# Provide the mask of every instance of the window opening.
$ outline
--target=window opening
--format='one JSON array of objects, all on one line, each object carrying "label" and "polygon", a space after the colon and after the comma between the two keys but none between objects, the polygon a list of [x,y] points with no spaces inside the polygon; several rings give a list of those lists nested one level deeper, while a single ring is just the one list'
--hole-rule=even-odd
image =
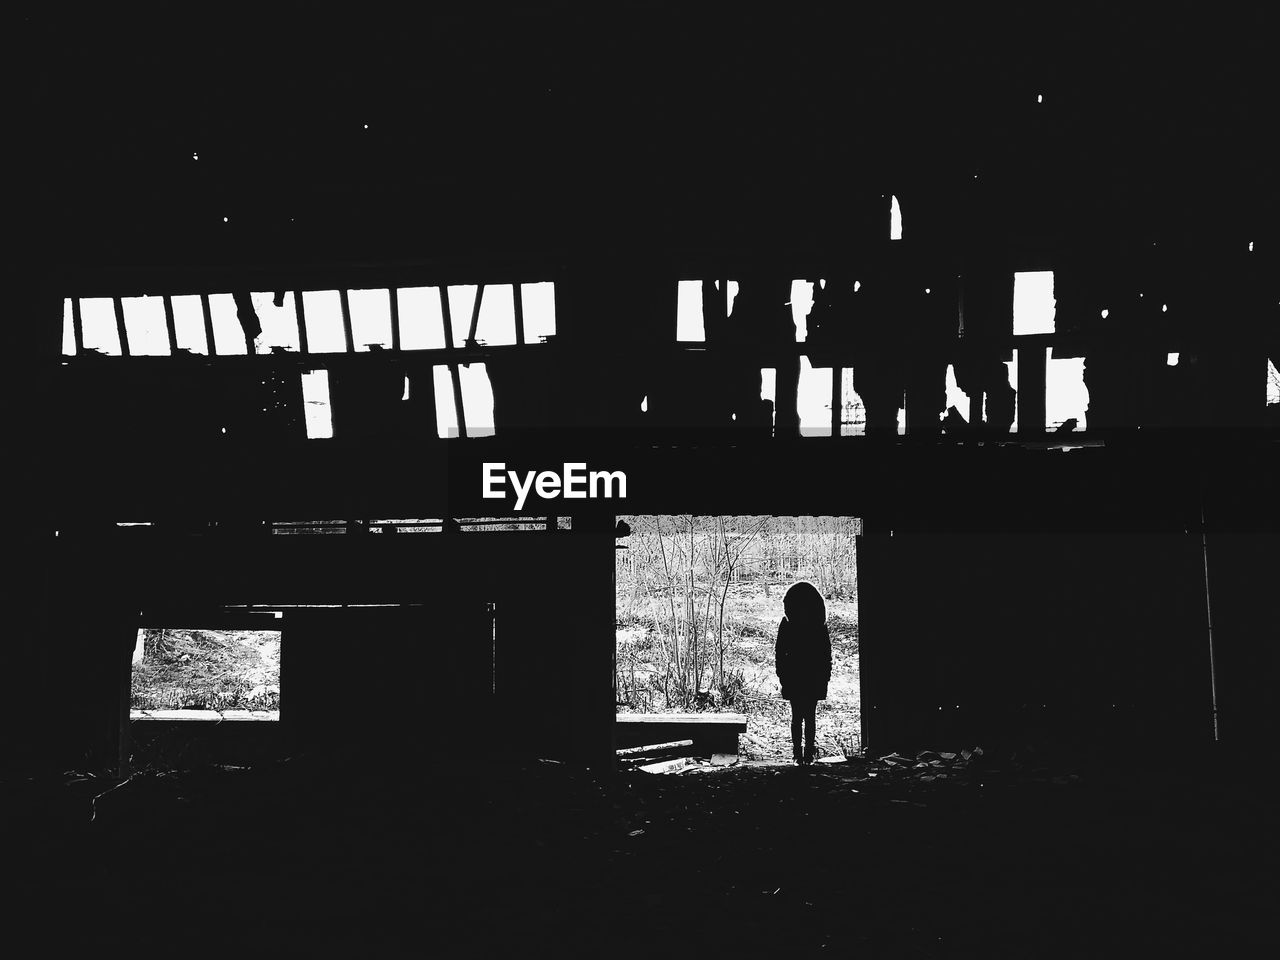
[{"label": "window opening", "polygon": [[392,346],[392,293],[387,289],[348,290],[348,295],[354,350],[358,352],[368,352],[375,347],[389,350]]},{"label": "window opening", "polygon": [[[280,703],[280,629],[197,629],[166,627],[142,627],[138,632],[131,668],[130,720],[278,720]],[[276,618],[262,617],[269,624]]]}]

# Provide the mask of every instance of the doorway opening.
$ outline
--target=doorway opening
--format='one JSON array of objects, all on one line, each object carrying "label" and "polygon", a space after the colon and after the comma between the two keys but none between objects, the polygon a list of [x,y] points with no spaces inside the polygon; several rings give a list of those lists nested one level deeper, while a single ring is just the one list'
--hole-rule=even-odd
[{"label": "doorway opening", "polygon": [[747,760],[787,760],[791,755],[789,703],[782,699],[775,661],[775,646],[787,588],[799,581],[811,582],[823,596],[833,664],[826,698],[817,705],[817,745],[819,757],[861,752],[856,541],[862,526],[858,518],[822,516],[642,516],[620,517],[631,529],[624,548],[615,552],[615,700],[619,716],[650,715],[654,717],[721,714],[743,715],[747,729],[738,738],[738,755]]}]

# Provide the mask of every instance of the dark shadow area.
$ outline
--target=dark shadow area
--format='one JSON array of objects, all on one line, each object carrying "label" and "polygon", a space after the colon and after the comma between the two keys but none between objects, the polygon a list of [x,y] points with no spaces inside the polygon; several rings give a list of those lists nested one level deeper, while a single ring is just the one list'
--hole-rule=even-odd
[{"label": "dark shadow area", "polygon": [[[1260,955],[1272,924],[1275,583],[1280,582],[1277,183],[1273,168],[1275,10],[1172,7],[1151,18],[1100,4],[885,5],[848,11],[624,1],[588,14],[559,1],[332,12],[297,3],[253,11],[182,10],[149,2],[88,10],[26,9],[9,24],[16,69],[13,295],[5,332],[6,479],[4,728],[0,796],[11,910],[43,953],[81,952],[422,954],[847,954],[915,956]],[[754,649],[775,644],[783,591],[805,577],[824,594],[834,667],[858,657],[859,743],[818,743],[813,765],[771,767],[728,720],[694,763],[620,740],[617,703],[645,686],[620,676],[617,570],[629,536],[617,517],[856,517],[856,638],[828,584],[788,569]],[[227,629],[280,611],[279,722],[130,721],[132,658],[140,628]],[[642,595],[647,625],[690,623],[663,695],[693,713],[743,691],[720,654],[696,576]],[[1052,273],[1052,304],[1032,328],[1019,319],[1019,281]],[[211,674],[203,698],[273,696]],[[515,479],[489,494],[486,464]]]}]

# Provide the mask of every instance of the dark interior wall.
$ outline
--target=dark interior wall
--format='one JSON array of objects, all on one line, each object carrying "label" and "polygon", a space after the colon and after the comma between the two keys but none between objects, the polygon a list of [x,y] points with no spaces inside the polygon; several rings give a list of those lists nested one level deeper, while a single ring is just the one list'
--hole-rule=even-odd
[{"label": "dark interior wall", "polygon": [[1189,535],[880,535],[865,536],[859,546],[864,732],[870,750],[955,748],[965,745],[1160,749],[1207,742],[1212,736],[1208,642],[1199,536]]},{"label": "dark interior wall", "polygon": [[[4,592],[22,753],[55,764],[109,753],[121,697],[113,684],[136,605],[152,602],[423,602],[433,613],[423,622],[406,613],[390,691],[415,704],[422,673],[446,674],[432,651],[452,614],[474,630],[482,603],[498,604],[500,652],[522,737],[593,755],[603,752],[610,630],[609,541],[556,561],[559,540],[408,547],[225,542],[68,545],[66,535],[119,520],[358,516],[487,513],[492,503],[458,504],[478,483],[453,465],[477,452],[412,433],[404,445],[302,441],[301,432],[235,428],[261,408],[239,372],[59,369],[62,296],[227,290],[271,278],[306,287],[558,278],[559,330],[551,364],[493,366],[500,444],[504,426],[628,426],[651,389],[648,423],[704,427],[719,400],[703,388],[708,356],[666,369],[648,351],[672,338],[674,277],[719,275],[792,260],[799,270],[865,261],[886,234],[884,196],[898,196],[905,216],[903,250],[934,254],[963,274],[1053,268],[1062,331],[1120,332],[1119,296],[1131,296],[1139,250],[1159,249],[1159,288],[1173,290],[1169,329],[1209,340],[1167,369],[1161,347],[1140,352],[1163,378],[1155,412],[1133,396],[1129,361],[1110,366],[1083,345],[1054,356],[1089,356],[1090,426],[1254,426],[1263,413],[1262,348],[1233,337],[1275,338],[1274,227],[1270,11],[1170,10],[1158,20],[1093,3],[1065,10],[1007,4],[866,10],[853,33],[809,12],[643,3],[587,18],[568,5],[500,4],[437,11],[425,26],[381,14],[324,16],[294,4],[244,20],[197,11],[185,25],[156,4],[86,11],[30,10],[15,22],[25,186],[16,198],[19,284],[6,334],[10,505]],[[1139,722],[1202,731],[1192,541],[1159,539],[1194,527],[1201,492],[1182,460],[1195,429],[1140,447],[1132,436],[1068,456],[963,444],[945,451],[902,445],[711,445],[703,428],[655,444],[629,440],[630,512],[826,513],[867,517],[894,538],[867,537],[862,567],[869,733],[906,743],[967,725],[982,735],[1134,738]],[[1265,598],[1276,580],[1274,539],[1221,538],[1210,548],[1224,737],[1261,739],[1276,678]],[[1255,435],[1226,438],[1204,460],[1217,508],[1238,513],[1227,531],[1274,530],[1274,441]],[[964,534],[961,564],[944,568],[931,531],[1073,529],[1151,536],[1025,539],[1015,562],[1000,542]],[[301,670],[323,691],[355,625],[302,617]],[[524,466],[597,458],[596,439],[539,434]],[[1009,713],[1038,692],[1056,719]],[[991,318],[1007,321],[1007,289],[985,291]],[[1128,720],[1097,711],[1114,701],[1146,704]],[[139,470],[159,455],[181,465],[170,475]],[[966,290],[970,329],[983,297]],[[972,653],[957,655],[958,622]]]},{"label": "dark interior wall", "polygon": [[1207,544],[1208,563],[1219,710],[1219,727],[1223,742],[1243,751],[1265,746],[1269,750],[1274,742],[1276,690],[1280,687],[1280,660],[1276,652],[1280,639],[1280,625],[1277,621],[1276,585],[1280,583],[1280,535],[1210,535]]},{"label": "dark interior wall", "polygon": [[[127,720],[129,658],[142,612],[180,624],[207,616],[224,604],[394,604],[390,607],[286,610],[282,626],[282,750],[333,751],[347,746],[369,756],[410,758],[483,748],[595,763],[612,755],[612,649],[611,536],[578,532],[280,537],[199,537],[127,536],[117,532],[94,540],[57,537],[46,558],[50,580],[75,596],[39,605],[48,625],[18,663],[51,679],[41,704],[13,703],[26,748],[18,763],[115,769],[120,761],[120,725]],[[489,603],[499,617],[497,673],[493,669]]]}]

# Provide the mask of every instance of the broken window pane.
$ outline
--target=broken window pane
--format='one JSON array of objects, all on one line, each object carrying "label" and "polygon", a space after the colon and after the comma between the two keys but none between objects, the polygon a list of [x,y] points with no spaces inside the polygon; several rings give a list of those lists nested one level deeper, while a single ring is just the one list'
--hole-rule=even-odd
[{"label": "broken window pane", "polygon": [[1048,334],[1055,332],[1055,319],[1056,301],[1054,295],[1054,276],[1052,270],[1014,273],[1014,304],[1013,331],[1015,335]]},{"label": "broken window pane", "polygon": [[494,436],[493,408],[494,404],[491,385],[484,363],[463,364],[459,369],[464,414],[468,437]]},{"label": "broken window pane", "polygon": [[799,416],[801,437],[831,436],[832,422],[831,400],[833,372],[831,368],[814,369],[807,356],[802,356],[797,396],[797,411]]},{"label": "broken window pane", "polygon": [[481,309],[477,329],[477,340],[481,343],[489,345],[507,345],[516,343],[516,328],[513,287],[509,284],[485,285],[481,305]]},{"label": "broken window pane", "polygon": [[790,301],[792,310],[793,321],[796,329],[796,342],[804,342],[807,338],[807,318],[812,308],[814,300],[814,285],[810,280],[792,280]]},{"label": "broken window pane", "polygon": [[433,369],[437,419],[437,429],[439,438],[450,438],[458,436],[457,414],[454,401],[453,383],[449,367],[444,365],[435,365]]},{"label": "broken window pane", "polygon": [[142,356],[161,356],[170,354],[163,298],[144,296],[122,298],[122,305],[131,354]]},{"label": "broken window pane", "polygon": [[72,356],[76,353],[75,344],[73,310],[72,301],[64,298],[63,334],[62,339],[62,356]]},{"label": "broken window pane", "polygon": [[841,368],[841,407],[840,436],[863,436],[866,432],[866,418],[865,407],[860,397],[854,389],[852,367]]},{"label": "broken window pane", "polygon": [[[1015,347],[1011,352],[1012,359],[1005,362],[1009,384],[1015,388],[1014,405],[1014,417],[1010,427],[1010,432],[1018,432],[1018,411],[1019,405],[1016,390],[1018,382],[1018,351]],[[985,422],[988,418],[986,411],[986,397],[984,394],[984,407],[983,414]]]},{"label": "broken window pane", "polygon": [[346,342],[340,295],[337,290],[307,291],[302,294],[309,352],[313,353],[346,352]]},{"label": "broken window pane", "polygon": [[472,313],[475,304],[477,285],[452,285],[447,288],[451,326],[452,341],[455,347],[464,347],[469,331]]},{"label": "broken window pane", "polygon": [[947,364],[947,411],[941,416],[944,422],[951,414],[951,408],[955,406],[956,414],[968,424],[969,420],[969,394],[960,389],[960,385],[956,383],[956,370],[954,364]]},{"label": "broken window pane", "polygon": [[705,327],[702,306],[702,282],[697,280],[683,280],[678,282],[677,315],[677,342],[705,342]]},{"label": "broken window pane", "polygon": [[333,434],[329,387],[328,370],[305,371],[301,376],[306,434],[309,439],[332,438]]},{"label": "broken window pane", "polygon": [[554,336],[556,332],[554,282],[539,282],[521,284],[522,308],[526,343],[537,343],[542,338]]},{"label": "broken window pane", "polygon": [[1086,413],[1089,397],[1084,381],[1084,358],[1064,359],[1051,359],[1047,362],[1046,375],[1046,422],[1050,433],[1070,419],[1076,419],[1075,431],[1083,431],[1086,427]]},{"label": "broken window pane", "polygon": [[[438,287],[414,287],[398,289],[401,348],[407,350],[441,349],[445,347],[443,320]],[[526,325],[528,307],[526,303]]]},{"label": "broken window pane", "polygon": [[760,399],[776,403],[776,368],[761,368],[761,386]]},{"label": "broken window pane", "polygon": [[268,353],[278,348],[293,352],[300,351],[300,339],[298,327],[294,291],[284,292],[280,308],[275,306],[273,293],[251,293],[251,300],[263,331],[257,340],[257,348],[259,352]]},{"label": "broken window pane", "polygon": [[389,350],[392,344],[390,291],[386,289],[348,290],[348,301],[350,310],[354,345],[356,352],[368,352],[373,344]]},{"label": "broken window pane", "polygon": [[122,354],[113,302],[112,298],[88,298],[80,301],[84,346],[87,351],[96,350],[102,353],[117,356]]},{"label": "broken window pane", "polygon": [[[731,314],[734,307],[734,304],[739,291],[739,282],[735,280],[728,280],[727,305],[728,312]],[[716,288],[719,289],[720,285],[720,281],[716,281]]]},{"label": "broken window pane", "polygon": [[208,347],[204,322],[203,308],[200,296],[188,295],[186,296],[175,296],[171,298],[174,315],[177,347],[197,354],[208,355]]},{"label": "broken window pane", "polygon": [[216,351],[220,355],[242,355],[248,353],[244,332],[237,315],[237,309],[232,294],[213,294],[209,298]]}]

